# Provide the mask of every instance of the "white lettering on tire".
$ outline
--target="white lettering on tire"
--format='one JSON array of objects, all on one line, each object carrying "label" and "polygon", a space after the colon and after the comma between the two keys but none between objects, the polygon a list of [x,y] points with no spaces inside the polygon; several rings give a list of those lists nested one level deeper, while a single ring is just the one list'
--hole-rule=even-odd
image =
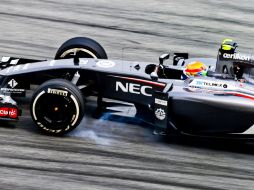
[{"label": "white lettering on tire", "polygon": [[32,107],[33,113],[32,113],[35,120],[37,121],[37,117],[35,113],[35,106],[38,100],[45,92],[44,90],[38,94],[33,103],[33,106]]},{"label": "white lettering on tire", "polygon": [[71,125],[72,126],[74,126],[76,123],[79,117],[80,109],[79,111],[79,106],[77,101],[73,95],[70,96],[74,103],[76,108],[76,116],[74,120]]}]

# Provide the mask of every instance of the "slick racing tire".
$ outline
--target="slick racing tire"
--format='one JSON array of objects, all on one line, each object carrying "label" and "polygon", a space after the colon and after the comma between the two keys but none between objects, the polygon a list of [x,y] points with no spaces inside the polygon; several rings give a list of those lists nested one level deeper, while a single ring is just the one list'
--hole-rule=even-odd
[{"label": "slick racing tire", "polygon": [[69,132],[78,126],[82,119],[84,115],[84,100],[81,91],[73,84],[69,81],[64,79],[53,79],[48,81],[47,81],[40,86],[38,88],[34,93],[31,103],[30,109],[32,118],[38,128],[47,134],[54,135],[63,135]]},{"label": "slick racing tire", "polygon": [[71,39],[70,39],[63,43],[58,50],[55,56],[55,59],[64,59],[73,58],[75,54],[76,55],[80,58],[92,58],[103,59],[107,59],[107,55],[104,49],[99,43],[92,39],[84,37],[76,37]]}]

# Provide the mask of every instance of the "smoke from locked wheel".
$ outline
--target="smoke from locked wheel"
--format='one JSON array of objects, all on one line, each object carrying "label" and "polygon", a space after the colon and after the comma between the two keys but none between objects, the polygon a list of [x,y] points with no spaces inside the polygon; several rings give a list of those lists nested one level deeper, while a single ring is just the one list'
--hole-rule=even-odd
[{"label": "smoke from locked wheel", "polygon": [[31,114],[33,119],[38,127],[43,131],[49,134],[55,134],[62,135],[72,130],[79,124],[83,117],[84,113],[84,102],[82,94],[78,88],[70,82],[66,80],[62,79],[54,79],[46,82],[39,87],[35,92],[32,99],[31,108]]}]

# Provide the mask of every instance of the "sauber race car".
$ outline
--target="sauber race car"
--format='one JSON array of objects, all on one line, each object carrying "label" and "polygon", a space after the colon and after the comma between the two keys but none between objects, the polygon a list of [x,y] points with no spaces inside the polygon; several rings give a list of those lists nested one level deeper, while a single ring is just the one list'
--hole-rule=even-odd
[{"label": "sauber race car", "polygon": [[157,132],[164,133],[171,131],[192,135],[211,135],[250,134],[254,133],[252,129],[254,122],[254,56],[237,52],[237,44],[229,39],[224,40],[219,49],[217,58],[189,58],[188,53],[174,53],[168,64],[164,63],[171,55],[165,54],[159,57],[159,63],[138,62],[118,60],[109,60],[105,51],[99,43],[91,39],[82,37],[76,37],[67,41],[58,49],[54,60],[45,61],[10,57],[3,57],[0,63],[0,88],[1,92],[0,99],[0,119],[7,120],[17,120],[21,113],[17,103],[16,96],[24,96],[33,84],[39,86],[33,93],[30,105],[31,116],[36,126],[43,131],[49,134],[62,135],[74,129],[80,122],[84,115],[86,98],[90,96],[97,97],[98,107],[102,106],[105,98],[133,103],[137,110],[137,115],[144,113],[149,113],[147,119],[152,122]]}]

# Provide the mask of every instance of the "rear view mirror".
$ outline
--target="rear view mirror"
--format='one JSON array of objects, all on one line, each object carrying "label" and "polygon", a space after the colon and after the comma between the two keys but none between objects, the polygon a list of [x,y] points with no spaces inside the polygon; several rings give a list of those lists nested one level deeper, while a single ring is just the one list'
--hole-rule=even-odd
[{"label": "rear view mirror", "polygon": [[164,60],[165,60],[169,59],[170,55],[169,53],[167,54],[163,54],[159,57],[159,61],[160,65],[163,65]]}]

